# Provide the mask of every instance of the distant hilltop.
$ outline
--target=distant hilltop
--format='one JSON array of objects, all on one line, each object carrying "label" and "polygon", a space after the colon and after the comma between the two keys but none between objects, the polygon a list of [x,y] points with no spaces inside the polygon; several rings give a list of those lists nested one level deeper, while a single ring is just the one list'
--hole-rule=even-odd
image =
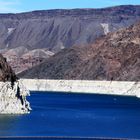
[{"label": "distant hilltop", "polygon": [[112,16],[117,14],[124,15],[128,15],[128,14],[132,16],[135,14],[135,15],[139,15],[140,13],[140,5],[122,5],[118,6],[103,8],[83,8],[67,9],[58,9],[42,10],[38,10],[29,12],[17,13],[8,13],[0,14],[0,18],[9,18],[18,19],[31,18],[42,17],[40,16],[47,17],[64,16],[71,16],[94,15],[101,15],[108,14],[108,16]]}]

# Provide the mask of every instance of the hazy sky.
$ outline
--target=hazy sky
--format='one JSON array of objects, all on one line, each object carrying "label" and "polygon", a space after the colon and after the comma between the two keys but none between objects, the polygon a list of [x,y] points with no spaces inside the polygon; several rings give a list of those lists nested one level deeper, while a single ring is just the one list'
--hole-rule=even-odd
[{"label": "hazy sky", "polygon": [[65,9],[70,8],[68,9],[77,8],[97,8],[113,6],[118,5],[126,5],[131,4],[136,5],[140,5],[140,0],[0,0],[0,13],[13,13],[29,11],[37,10],[54,9]]}]

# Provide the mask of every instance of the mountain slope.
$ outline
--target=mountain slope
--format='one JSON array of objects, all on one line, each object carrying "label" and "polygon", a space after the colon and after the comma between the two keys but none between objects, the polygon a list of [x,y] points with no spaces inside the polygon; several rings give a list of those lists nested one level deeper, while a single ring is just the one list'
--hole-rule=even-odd
[{"label": "mountain slope", "polygon": [[122,6],[100,9],[83,9],[61,10],[35,11],[26,13],[16,14],[0,14],[0,20],[1,18],[0,25],[1,30],[0,37],[0,48],[15,48],[23,46],[28,49],[48,48],[51,51],[55,52],[65,47],[70,47],[76,44],[84,44],[91,43],[98,37],[102,35],[106,34],[110,31],[114,31],[120,28],[128,26],[134,23],[140,19],[140,6],[133,6],[129,5],[127,6]]},{"label": "mountain slope", "polygon": [[1,28],[0,37],[0,51],[7,59],[13,70],[18,73],[35,65],[37,65],[45,59],[37,58],[32,52],[36,52],[37,49],[41,54],[44,49],[46,53],[46,57],[50,57],[53,54],[59,52],[61,49],[68,48],[74,45],[86,45],[95,41],[99,37],[106,35],[107,33],[116,31],[121,28],[129,26],[140,20],[140,6],[125,5],[127,6],[121,6],[99,9],[76,9],[66,10],[62,9],[37,11],[30,12],[17,14],[0,14],[0,30]]},{"label": "mountain slope", "polygon": [[19,77],[30,78],[63,79],[73,79],[96,80],[118,80],[139,81],[140,79],[140,23],[137,24],[132,26],[128,28],[119,30],[119,31],[112,33],[110,33],[106,36],[102,38],[95,40],[97,41],[93,44],[85,46],[78,46],[63,50],[57,54],[53,56],[40,65],[22,73],[18,76],[21,76]]}]

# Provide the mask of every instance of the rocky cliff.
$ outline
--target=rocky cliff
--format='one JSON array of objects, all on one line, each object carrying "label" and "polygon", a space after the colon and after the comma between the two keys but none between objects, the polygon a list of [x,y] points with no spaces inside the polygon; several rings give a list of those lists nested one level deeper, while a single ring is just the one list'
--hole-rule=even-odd
[{"label": "rocky cliff", "polygon": [[9,65],[7,64],[6,59],[7,58],[4,58],[0,53],[0,81],[14,81],[12,82],[16,81],[17,77],[16,79],[16,76]]},{"label": "rocky cliff", "polygon": [[140,23],[133,25],[125,29],[120,29],[120,30],[113,33],[109,33],[107,36],[97,39],[94,44],[83,46],[77,46],[70,48],[65,49],[50,58],[43,63],[38,66],[35,67],[20,74],[20,76],[25,78],[58,79],[73,79],[96,80],[113,80],[136,81],[140,81]]},{"label": "rocky cliff", "polygon": [[140,6],[126,5],[128,6],[122,6],[100,9],[82,9],[60,10],[52,10],[36,11],[24,13],[16,14],[0,14],[0,26],[1,30],[0,35],[0,50],[7,59],[14,70],[18,72],[22,71],[38,64],[43,61],[45,56],[47,58],[51,56],[55,53],[60,51],[61,49],[68,48],[74,45],[78,45],[92,43],[99,37],[105,35],[110,32],[116,31],[121,28],[131,25],[136,22],[140,20]]},{"label": "rocky cliff", "polygon": [[14,73],[11,68],[7,63],[5,58],[0,54],[0,114],[20,114],[29,113],[30,110],[30,106],[28,101],[26,100],[26,96],[30,94],[29,93],[24,87],[21,82],[18,82],[16,75]]}]

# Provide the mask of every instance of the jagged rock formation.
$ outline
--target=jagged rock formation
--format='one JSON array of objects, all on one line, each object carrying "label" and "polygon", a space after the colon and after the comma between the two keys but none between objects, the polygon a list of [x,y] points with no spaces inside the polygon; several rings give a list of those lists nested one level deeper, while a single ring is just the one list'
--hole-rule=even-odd
[{"label": "jagged rock formation", "polygon": [[5,57],[4,59],[0,53],[0,114],[20,114],[29,113],[30,109],[31,109],[28,101],[26,100],[26,96],[30,94],[29,93],[24,87],[22,84],[23,83],[19,83],[16,76],[9,65],[7,63]]},{"label": "jagged rock formation", "polygon": [[[13,69],[17,72],[27,69],[37,64],[41,61],[42,62],[45,58],[35,58],[36,55],[32,55],[32,51],[38,49],[45,49],[46,53],[45,57],[50,57],[54,53],[58,52],[62,49],[70,47],[74,45],[85,45],[89,43],[93,43],[97,38],[107,34],[108,32],[112,32],[130,25],[140,20],[140,6],[126,5],[128,6],[122,6],[100,9],[83,9],[61,10],[52,10],[36,11],[18,14],[0,14],[0,26],[1,30],[0,35],[0,50],[8,59]],[[27,54],[26,57],[22,57],[22,55]]]},{"label": "jagged rock formation", "polygon": [[0,54],[0,81],[16,81],[17,77],[16,79],[16,76],[9,65],[6,63],[6,59]]},{"label": "jagged rock formation", "polygon": [[140,81],[140,23],[137,24],[132,26],[128,28],[119,30],[119,31],[112,33],[110,33],[106,36],[102,38],[97,39],[95,43],[90,45],[84,46],[76,46],[71,48],[65,49],[53,56],[40,65],[35,67],[20,74],[19,76],[26,78],[57,79],[73,79],[96,80],[113,80],[136,81]]},{"label": "jagged rock formation", "polygon": [[27,91],[22,84],[18,82],[15,82],[13,87],[12,87],[10,82],[0,82],[0,114],[22,114],[29,113],[31,109],[30,106],[29,102],[26,100],[26,96],[30,96],[29,95],[28,89]]}]

